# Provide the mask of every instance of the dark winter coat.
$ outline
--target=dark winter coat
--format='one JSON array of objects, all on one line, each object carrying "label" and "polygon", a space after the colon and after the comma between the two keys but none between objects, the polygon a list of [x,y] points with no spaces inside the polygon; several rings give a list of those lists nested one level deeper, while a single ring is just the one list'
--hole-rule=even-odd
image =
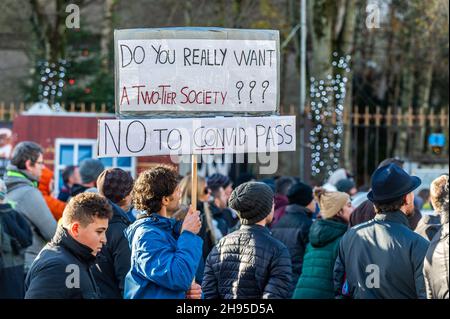
[{"label": "dark winter coat", "polygon": [[291,298],[291,276],[292,272],[290,256],[288,250],[283,243],[272,237],[268,228],[258,225],[242,225],[238,230],[221,239],[208,256],[206,263],[202,286],[203,294],[206,299],[218,298],[223,299],[252,299]]},{"label": "dark winter coat", "polygon": [[286,206],[286,214],[280,220],[271,230],[274,237],[282,242],[288,249],[291,257],[291,261],[293,269],[292,288],[294,289],[302,270],[303,258],[309,239],[309,231],[312,224],[312,221],[310,217],[312,213],[307,208],[294,204]]},{"label": "dark winter coat", "polygon": [[106,233],[107,242],[97,257],[97,264],[92,267],[95,280],[99,287],[102,298],[109,299],[120,299],[123,297],[125,276],[130,269],[131,259],[131,252],[128,241],[125,235],[124,231],[131,223],[122,209],[110,201],[113,211],[113,216],[109,223]]},{"label": "dark winter coat", "polygon": [[358,299],[414,299],[426,297],[423,273],[423,262],[429,244],[427,240],[410,229],[406,215],[400,211],[377,214],[374,219],[349,229],[341,240],[339,251],[334,270],[334,285],[336,294],[341,296],[344,283],[344,276],[346,276],[346,295]]},{"label": "dark winter coat", "polygon": [[76,241],[63,227],[59,226],[57,231],[51,242],[44,247],[32,265],[25,281],[26,299],[96,299],[100,297],[99,290],[95,282],[94,277],[91,271],[91,267],[95,261],[95,256],[92,255],[92,249]]},{"label": "dark winter coat", "polygon": [[24,264],[25,248],[29,247],[32,243],[32,231],[27,222],[19,213],[12,209],[9,204],[0,204],[0,299],[23,299],[25,293],[24,286]]}]

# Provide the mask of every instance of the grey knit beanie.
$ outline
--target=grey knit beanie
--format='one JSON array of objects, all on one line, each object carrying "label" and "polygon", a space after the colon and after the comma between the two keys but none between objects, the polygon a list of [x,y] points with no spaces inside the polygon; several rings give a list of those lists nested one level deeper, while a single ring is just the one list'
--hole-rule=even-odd
[{"label": "grey knit beanie", "polygon": [[97,180],[98,176],[102,173],[104,169],[104,165],[103,164],[100,160],[96,159],[84,159],[80,164],[79,171],[81,179],[81,182],[84,184],[92,182]]},{"label": "grey knit beanie", "polygon": [[274,194],[270,187],[264,183],[258,182],[248,182],[238,186],[232,193],[229,199],[229,207],[237,211],[238,214],[243,225],[250,224],[254,224],[262,220],[271,213],[273,205],[273,200]]}]

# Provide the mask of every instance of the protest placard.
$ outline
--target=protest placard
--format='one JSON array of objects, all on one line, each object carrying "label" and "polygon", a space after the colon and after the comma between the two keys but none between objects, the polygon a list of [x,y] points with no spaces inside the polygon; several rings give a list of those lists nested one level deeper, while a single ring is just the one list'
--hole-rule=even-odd
[{"label": "protest placard", "polygon": [[115,157],[128,156],[171,155],[200,154],[254,153],[265,152],[294,151],[296,143],[295,128],[295,116],[272,116],[268,117],[247,117],[209,118],[157,119],[99,120],[99,139],[98,150],[99,156]]},{"label": "protest placard", "polygon": [[116,111],[119,115],[152,115],[177,113],[177,117],[184,116],[200,115],[251,114],[256,115],[276,113],[279,99],[278,87],[279,61],[279,38],[278,31],[270,30],[237,30],[223,29],[219,31],[201,29],[167,30],[119,30],[115,31]]}]

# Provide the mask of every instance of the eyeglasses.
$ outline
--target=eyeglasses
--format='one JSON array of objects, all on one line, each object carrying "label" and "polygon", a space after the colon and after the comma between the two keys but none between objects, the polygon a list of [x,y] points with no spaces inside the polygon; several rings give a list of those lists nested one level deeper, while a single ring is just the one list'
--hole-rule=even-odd
[{"label": "eyeglasses", "polygon": [[34,163],[37,164],[38,164],[42,166],[44,165],[44,161],[38,161]]}]

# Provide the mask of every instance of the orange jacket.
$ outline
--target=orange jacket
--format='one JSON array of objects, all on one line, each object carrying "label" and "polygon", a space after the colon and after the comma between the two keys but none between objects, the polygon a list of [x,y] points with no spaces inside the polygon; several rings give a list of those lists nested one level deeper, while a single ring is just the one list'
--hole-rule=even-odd
[{"label": "orange jacket", "polygon": [[47,167],[43,167],[42,170],[38,188],[42,194],[51,212],[56,220],[58,221],[62,216],[63,211],[66,205],[66,203],[55,198],[51,194],[50,185],[53,178],[53,172],[49,169]]}]

